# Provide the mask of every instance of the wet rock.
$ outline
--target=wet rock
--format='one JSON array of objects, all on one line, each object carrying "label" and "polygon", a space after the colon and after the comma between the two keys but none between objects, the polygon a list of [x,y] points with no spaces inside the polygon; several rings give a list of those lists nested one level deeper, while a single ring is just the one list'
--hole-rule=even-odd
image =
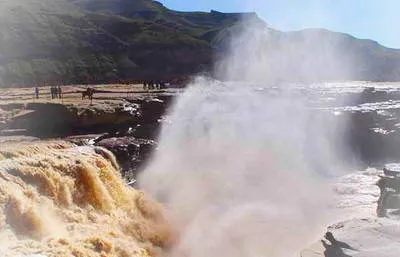
[{"label": "wet rock", "polygon": [[69,136],[64,139],[67,141],[73,143],[76,145],[80,146],[93,145],[96,140],[96,139],[100,138],[105,134],[87,134],[85,135],[81,135]]},{"label": "wet rock", "polygon": [[388,162],[400,161],[400,133],[399,129],[400,125],[400,106],[398,102],[399,94],[396,92],[391,92],[379,91],[374,88],[367,88],[357,95],[352,96],[354,99],[352,105],[335,109],[336,112],[343,114],[338,119],[346,120],[347,126],[347,134],[349,146],[355,155],[367,166],[381,166]]},{"label": "wet rock", "polygon": [[400,217],[400,163],[393,163],[391,164],[387,164],[384,169],[384,175],[380,177],[380,180],[376,183],[380,189],[380,197],[378,201],[377,212],[378,217]]},{"label": "wet rock", "polygon": [[386,101],[390,99],[390,96],[388,92],[376,90],[376,88],[374,87],[368,87],[363,90],[359,99],[359,103],[361,104],[365,103],[380,102]]},{"label": "wet rock", "polygon": [[122,137],[118,138],[114,137],[104,139],[96,143],[97,146],[101,146],[113,152],[117,159],[122,169],[122,175],[127,181],[131,181],[135,179],[137,174],[144,166],[154,150],[157,145],[155,141],[151,140],[143,139],[138,139],[131,137]]},{"label": "wet rock", "polygon": [[393,163],[385,165],[384,170],[384,174],[387,176],[396,177],[400,177],[400,164],[398,163]]},{"label": "wet rock", "polygon": [[175,96],[158,96],[160,97],[144,98],[127,100],[134,104],[138,104],[140,107],[140,117],[138,123],[134,130],[133,135],[138,138],[144,138],[156,140],[158,136],[160,128],[161,123],[163,118],[167,112],[170,105],[174,97]]}]

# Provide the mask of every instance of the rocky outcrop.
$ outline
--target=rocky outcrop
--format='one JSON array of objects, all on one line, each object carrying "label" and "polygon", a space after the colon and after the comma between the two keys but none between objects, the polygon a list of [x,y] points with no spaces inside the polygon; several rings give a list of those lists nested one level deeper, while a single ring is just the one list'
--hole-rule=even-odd
[{"label": "rocky outcrop", "polygon": [[126,181],[134,181],[137,173],[143,166],[149,158],[156,146],[156,142],[163,118],[174,96],[161,94],[148,97],[134,97],[121,100],[105,101],[92,105],[67,105],[52,103],[30,103],[26,105],[13,105],[4,107],[18,114],[7,120],[0,129],[0,136],[10,136],[18,133],[43,138],[61,137],[78,145],[93,145],[102,146],[114,153],[121,167],[121,171]]},{"label": "rocky outcrop", "polygon": [[343,121],[346,127],[345,139],[349,148],[356,158],[360,160],[363,165],[370,166],[381,167],[387,163],[400,161],[400,91],[388,89],[386,90],[367,87],[362,92],[338,95],[335,104],[342,107],[330,108],[336,113],[340,113],[336,119]]},{"label": "rocky outcrop", "polygon": [[144,166],[151,156],[157,145],[157,139],[163,118],[168,109],[173,98],[173,96],[160,96],[155,98],[150,98],[128,99],[129,103],[138,106],[139,114],[136,125],[131,127],[127,130],[123,131],[119,131],[112,133],[107,133],[92,140],[96,145],[104,147],[114,153],[121,167],[123,176],[127,182],[134,182],[137,174]]},{"label": "rocky outcrop", "polygon": [[66,105],[55,103],[30,103],[26,105],[16,106],[14,110],[17,114],[3,122],[0,130],[23,130],[25,134],[44,138],[55,137],[63,137],[82,134],[99,134],[106,133],[117,134],[119,131],[124,133],[131,128],[135,128],[135,137],[146,138],[155,138],[159,127],[158,123],[167,109],[172,96],[128,99],[107,104],[103,103],[98,105]]},{"label": "rocky outcrop", "polygon": [[372,257],[395,257],[399,256],[400,246],[398,239],[400,235],[400,228],[397,221],[390,220],[386,219],[382,220],[370,219],[364,219],[360,220],[351,220],[346,222],[342,222],[328,228],[329,231],[321,241],[316,243],[307,249],[301,252],[300,257],[349,257],[353,256]]},{"label": "rocky outcrop", "polygon": [[[397,257],[400,249],[400,231],[398,221],[400,205],[399,196],[398,198],[400,187],[399,179],[400,171],[400,164],[387,164],[383,172],[379,170],[373,170],[362,172],[370,178],[362,178],[359,173],[350,174],[343,177],[345,181],[352,183],[352,188],[342,184],[335,184],[337,187],[342,189],[339,193],[349,192],[344,199],[342,195],[339,195],[339,199],[345,200],[340,203],[347,203],[343,206],[346,207],[350,204],[350,212],[345,211],[343,217],[345,221],[336,223],[328,227],[325,236],[320,240],[301,252],[300,257],[348,257],[352,256],[375,257]],[[377,216],[372,212],[376,202],[376,198],[379,194],[374,193],[370,195],[372,187],[377,179],[379,179],[377,184],[380,190],[380,196],[378,201]],[[364,208],[356,208],[359,202]],[[370,200],[370,196],[374,196]]]},{"label": "rocky outcrop", "polygon": [[377,213],[378,217],[400,217],[400,163],[393,163],[385,166],[384,171],[384,175],[380,179],[377,184],[381,190],[380,197],[378,201]]},{"label": "rocky outcrop", "polygon": [[150,98],[131,99],[127,99],[131,104],[138,105],[140,109],[140,117],[138,123],[133,132],[132,135],[138,138],[152,139],[156,139],[160,128],[160,124],[162,120],[164,115],[168,110],[169,107],[175,96],[173,95],[164,95],[166,96],[161,96]]},{"label": "rocky outcrop", "polygon": [[126,126],[138,120],[139,114],[138,106],[127,102],[122,102],[114,106],[77,106],[48,103],[31,103],[26,105],[19,115],[14,116],[5,126],[9,129],[25,129],[29,135],[44,137],[49,137],[66,136],[76,134],[99,132]]},{"label": "rocky outcrop", "polygon": [[137,174],[146,163],[149,158],[157,145],[155,141],[151,140],[143,139],[137,139],[133,137],[114,137],[103,139],[96,143],[97,146],[101,146],[109,150],[116,156],[117,160],[120,165],[122,174],[126,181],[130,182],[134,182]]}]

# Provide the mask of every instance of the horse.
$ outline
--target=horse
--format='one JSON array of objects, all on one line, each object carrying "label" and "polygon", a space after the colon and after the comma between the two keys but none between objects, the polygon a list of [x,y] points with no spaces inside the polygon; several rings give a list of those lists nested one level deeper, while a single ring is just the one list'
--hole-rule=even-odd
[{"label": "horse", "polygon": [[87,88],[85,92],[84,90],[82,93],[82,100],[86,98],[87,96],[88,98],[88,99],[92,100],[93,98],[93,97],[95,90],[92,88]]}]

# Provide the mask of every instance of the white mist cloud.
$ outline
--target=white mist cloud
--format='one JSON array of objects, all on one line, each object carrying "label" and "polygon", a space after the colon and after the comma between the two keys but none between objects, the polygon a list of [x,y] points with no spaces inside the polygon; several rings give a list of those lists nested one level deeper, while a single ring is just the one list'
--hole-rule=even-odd
[{"label": "white mist cloud", "polygon": [[329,193],[318,170],[313,166],[315,158],[324,163],[324,169],[334,168],[334,164],[326,156],[328,150],[325,145],[319,145],[315,152],[309,152],[308,146],[318,143],[319,124],[315,122],[313,130],[306,122],[311,118],[302,101],[257,91],[255,85],[240,83],[221,83],[198,79],[179,99],[170,118],[170,124],[165,126],[161,138],[160,148],[150,166],[142,175],[140,179],[143,188],[165,203],[170,212],[170,216],[180,233],[181,239],[170,255],[195,257],[212,256],[226,256],[249,257],[256,256],[285,257],[292,256],[309,243],[323,230],[329,218]]},{"label": "white mist cloud", "polygon": [[[174,257],[228,256],[233,257],[285,257],[298,256],[300,250],[318,237],[332,216],[330,192],[323,174],[334,173],[339,166],[331,144],[336,140],[331,124],[309,109],[308,96],[298,89],[298,84],[276,83],[278,79],[298,80],[300,73],[305,78],[314,78],[315,66],[311,60],[325,58],[313,55],[313,49],[304,47],[301,60],[289,44],[277,54],[268,45],[269,30],[254,23],[245,23],[243,31],[235,37],[218,73],[224,80],[237,82],[221,82],[199,78],[179,97],[162,131],[159,148],[150,165],[139,177],[141,187],[167,206],[171,220],[181,236],[169,254]],[[335,53],[331,52],[329,60],[334,61]],[[341,66],[345,71],[349,67]]]}]

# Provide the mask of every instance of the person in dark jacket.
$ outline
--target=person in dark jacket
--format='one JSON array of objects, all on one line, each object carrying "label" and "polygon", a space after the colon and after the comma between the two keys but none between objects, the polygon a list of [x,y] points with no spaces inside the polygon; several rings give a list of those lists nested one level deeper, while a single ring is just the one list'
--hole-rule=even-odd
[{"label": "person in dark jacket", "polygon": [[62,90],[61,86],[58,86],[57,90],[58,98],[62,99]]},{"label": "person in dark jacket", "polygon": [[37,87],[35,87],[35,93],[36,99],[39,99],[39,88]]}]

